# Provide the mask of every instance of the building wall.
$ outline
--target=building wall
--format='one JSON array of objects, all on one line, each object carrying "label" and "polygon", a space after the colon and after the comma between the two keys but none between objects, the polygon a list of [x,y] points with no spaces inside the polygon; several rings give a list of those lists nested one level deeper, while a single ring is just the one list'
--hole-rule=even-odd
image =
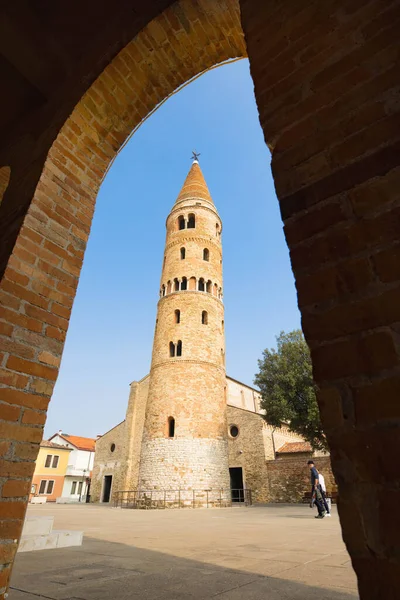
[{"label": "building wall", "polygon": [[[126,460],[126,448],[127,442],[126,421],[124,421],[96,440],[96,458],[92,476],[91,489],[91,502],[98,502],[102,500],[102,490],[105,475],[112,475],[112,492],[125,490]],[[116,445],[114,451],[112,451],[112,445]]]},{"label": "building wall", "polygon": [[275,451],[277,451],[287,442],[302,442],[305,440],[301,436],[295,433],[290,431],[286,426],[279,428],[274,428],[270,426],[268,427],[273,431],[273,435],[275,447]]},{"label": "building wall", "polygon": [[138,382],[132,382],[126,416],[127,432],[126,448],[127,454],[126,463],[125,490],[137,489],[138,485],[140,461],[141,449],[144,427],[146,407],[149,389],[150,376],[148,375]]},{"label": "building wall", "polygon": [[235,424],[239,430],[239,435],[235,438],[229,437],[228,445],[229,449],[229,467],[242,467],[243,471],[244,487],[252,490],[253,502],[264,502],[268,501],[269,494],[266,461],[266,450],[264,442],[264,421],[261,415],[239,408],[227,406],[228,426]]},{"label": "building wall", "polygon": [[[42,494],[47,496],[47,501],[54,501],[62,495],[65,474],[68,464],[70,451],[58,448],[40,447],[33,478],[32,485],[35,485],[35,495],[39,495],[40,483],[43,480],[54,480],[54,486],[51,494]],[[45,466],[47,455],[57,456],[59,457],[58,464],[56,468]],[[30,494],[30,498],[34,495]]]},{"label": "building wall", "polygon": [[[34,474],[32,481],[32,486],[34,486],[35,490],[34,494],[30,493],[30,500],[35,496],[46,497],[46,502],[55,502],[58,498],[62,496],[63,488],[65,479],[63,475],[52,474],[48,473],[49,474]],[[54,481],[53,489],[51,494],[44,493],[39,495],[40,485],[43,480],[50,481],[50,480]]]},{"label": "building wall", "polygon": [[259,392],[248,386],[244,385],[244,384],[229,377],[227,377],[227,404],[233,406],[255,412],[262,412],[260,406],[260,401],[261,397]]},{"label": "building wall", "polygon": [[[306,492],[311,492],[310,473],[307,464],[308,456],[296,457],[276,460],[267,462],[267,467],[270,493],[269,498],[269,502],[291,502],[289,503],[301,502]],[[315,458],[315,465],[320,472],[324,475],[327,491],[329,493],[336,492],[337,488],[331,468],[330,458],[326,456],[324,457]]]},{"label": "building wall", "polygon": [[77,449],[74,445],[70,443],[58,434],[52,437],[52,442],[62,445],[64,445],[72,450],[70,453],[68,465],[70,468],[82,471],[82,473],[84,469],[87,472],[93,470],[94,458],[94,452],[86,450]]}]

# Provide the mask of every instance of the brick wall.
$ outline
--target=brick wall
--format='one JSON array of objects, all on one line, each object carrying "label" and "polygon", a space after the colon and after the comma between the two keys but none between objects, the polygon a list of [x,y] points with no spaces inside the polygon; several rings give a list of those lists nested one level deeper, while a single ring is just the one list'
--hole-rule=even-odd
[{"label": "brick wall", "polygon": [[[269,502],[287,502],[292,503],[301,502],[305,493],[311,491],[310,474],[307,464],[308,456],[302,456],[268,461],[267,466],[269,489]],[[337,488],[333,474],[329,457],[321,457],[315,459],[316,467],[324,475],[327,491],[329,493],[336,492]]]},{"label": "brick wall", "polygon": [[304,334],[310,347],[322,421],[330,445],[332,464],[340,494],[339,512],[345,541],[358,576],[361,599],[398,599],[400,591],[400,539],[390,521],[390,508],[399,496],[399,472],[396,465],[400,440],[399,434],[400,346],[399,340],[400,304],[399,271],[400,186],[399,36],[400,2],[345,0],[314,3],[241,0],[241,13],[261,123],[266,140],[272,152],[272,169],[297,289]]},{"label": "brick wall", "polygon": [[[367,600],[383,595],[386,600],[398,599],[400,587],[400,542],[391,509],[399,495],[398,451],[399,339],[399,191],[400,171],[398,79],[399,67],[399,0],[346,0],[317,3],[240,0],[241,14],[262,128],[273,155],[272,168],[298,291],[304,333],[311,349],[321,415],[330,444],[333,469],[340,488],[340,513],[343,535],[359,578],[361,598]],[[0,574],[3,596],[22,523],[47,405],[54,387],[93,212],[96,193],[105,170],[132,129],[176,87],[204,69],[227,58],[245,55],[237,3],[178,2],[147,27],[151,11],[161,9],[161,2],[138,5],[135,17],[109,19],[109,11],[98,1],[97,31],[104,22],[113,39],[83,34],[89,40],[105,46],[81,52],[76,64],[63,54],[59,69],[46,71],[49,94],[38,107],[28,96],[22,104],[10,100],[4,115],[7,122],[0,163],[11,167],[11,179],[0,207],[2,264],[6,270],[1,282],[2,319],[1,324],[2,414],[0,446],[5,477],[0,480],[6,538],[2,553],[5,566]],[[127,22],[141,31],[82,98],[83,92],[114,54],[127,42]],[[7,112],[22,106],[32,109],[29,117],[9,121]],[[53,88],[54,72],[59,74],[64,86]],[[65,64],[77,79],[65,78]],[[43,55],[54,60],[54,52]]]}]

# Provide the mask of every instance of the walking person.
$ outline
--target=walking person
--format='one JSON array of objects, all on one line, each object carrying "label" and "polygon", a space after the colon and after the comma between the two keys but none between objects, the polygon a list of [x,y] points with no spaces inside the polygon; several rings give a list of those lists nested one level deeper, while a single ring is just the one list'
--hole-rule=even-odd
[{"label": "walking person", "polygon": [[331,517],[331,514],[329,506],[326,495],[326,489],[325,480],[323,475],[320,471],[319,474],[319,481],[320,489],[322,497],[323,504],[326,512],[326,517]]},{"label": "walking person", "polygon": [[326,511],[324,507],[323,502],[319,481],[319,474],[314,464],[314,460],[309,460],[307,464],[310,470],[312,491],[311,492],[313,498],[315,495],[315,503],[318,510],[318,514],[315,518],[321,519],[325,517]]}]

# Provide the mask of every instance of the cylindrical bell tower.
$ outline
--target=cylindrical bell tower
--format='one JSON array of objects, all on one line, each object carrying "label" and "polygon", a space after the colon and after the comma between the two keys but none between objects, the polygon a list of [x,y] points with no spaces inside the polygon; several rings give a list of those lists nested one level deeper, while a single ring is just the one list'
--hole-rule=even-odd
[{"label": "cylindrical bell tower", "polygon": [[182,189],[166,221],[166,239],[152,357],[150,380],[142,445],[139,479],[139,488],[143,490],[170,489],[229,489],[228,448],[227,440],[225,350],[221,236],[222,223],[207,187],[198,162],[194,161]]}]

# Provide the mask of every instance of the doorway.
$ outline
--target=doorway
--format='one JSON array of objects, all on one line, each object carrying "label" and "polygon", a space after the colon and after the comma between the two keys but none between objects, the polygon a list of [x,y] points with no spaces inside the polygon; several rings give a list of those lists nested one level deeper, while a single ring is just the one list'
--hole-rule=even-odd
[{"label": "doorway", "polygon": [[104,476],[103,493],[102,502],[107,503],[110,501],[112,482],[112,475],[106,475],[108,476]]},{"label": "doorway", "polygon": [[233,467],[229,468],[230,480],[232,502],[243,502],[244,500],[243,470],[242,467]]}]

